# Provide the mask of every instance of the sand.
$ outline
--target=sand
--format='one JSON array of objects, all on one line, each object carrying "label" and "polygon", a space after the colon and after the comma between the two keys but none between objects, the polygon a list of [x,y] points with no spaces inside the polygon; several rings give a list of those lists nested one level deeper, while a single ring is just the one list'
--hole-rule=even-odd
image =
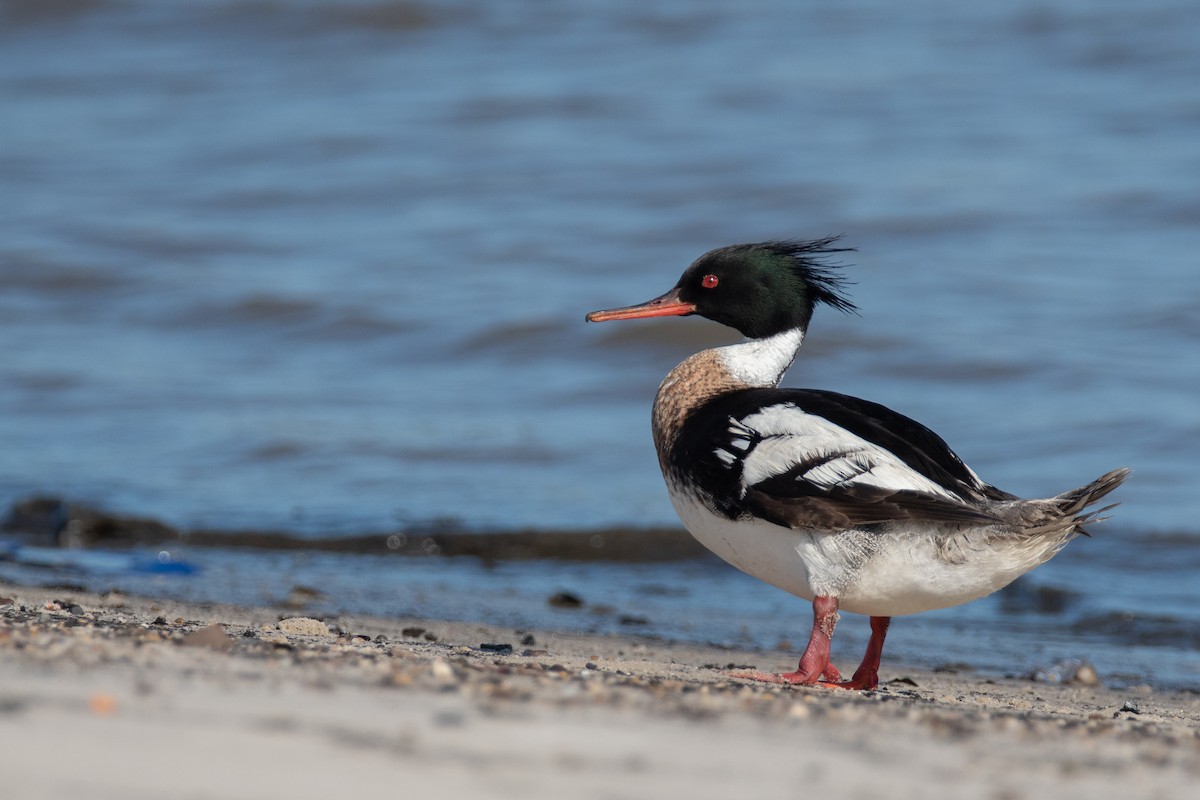
[{"label": "sand", "polygon": [[558,798],[713,797],[1034,798],[1193,798],[1200,783],[1200,695],[1140,688],[1116,690],[913,670],[884,661],[879,691],[863,692],[757,684],[729,677],[728,664],[774,670],[795,667],[792,654],[735,651],[641,639],[512,629],[442,621],[344,617],[320,622],[283,609],[226,607],[0,584],[0,773],[3,798],[186,798],[481,797]]}]

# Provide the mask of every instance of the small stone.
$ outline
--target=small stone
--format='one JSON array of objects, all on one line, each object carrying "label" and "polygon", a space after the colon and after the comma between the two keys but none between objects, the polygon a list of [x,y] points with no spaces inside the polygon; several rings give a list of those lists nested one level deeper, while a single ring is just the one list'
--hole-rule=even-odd
[{"label": "small stone", "polygon": [[506,643],[480,643],[479,650],[501,654],[511,654],[513,651],[513,645]]},{"label": "small stone", "polygon": [[526,634],[521,638],[520,644],[524,646],[532,646],[536,644],[536,638],[531,634]]},{"label": "small stone", "polygon": [[560,608],[579,608],[584,605],[584,601],[579,597],[569,592],[558,592],[548,597],[548,604],[553,607]]},{"label": "small stone", "polygon": [[1099,685],[1100,681],[1098,676],[1094,668],[1091,664],[1085,662],[1080,667],[1075,674],[1073,682],[1077,684],[1089,686]]},{"label": "small stone", "polygon": [[812,716],[812,710],[805,704],[801,702],[791,704],[788,710],[788,716],[794,719],[806,719]]},{"label": "small stone", "polygon": [[402,629],[402,636],[409,638],[420,638],[426,633],[426,629],[421,627],[407,627]]},{"label": "small stone", "polygon": [[331,636],[330,628],[322,621],[310,618],[298,617],[283,619],[278,624],[278,629],[284,633],[296,635]]},{"label": "small stone", "polygon": [[456,685],[459,679],[458,671],[444,659],[438,658],[430,664],[430,672],[436,684],[443,687],[448,687]]},{"label": "small stone", "polygon": [[1084,685],[1096,685],[1100,682],[1094,667],[1089,663],[1080,659],[1067,659],[1035,671],[1028,677],[1037,682],[1067,685],[1073,684]]},{"label": "small stone", "polygon": [[1140,714],[1140,704],[1135,700],[1130,699],[1125,701],[1120,710],[1122,712],[1126,712],[1136,714]]},{"label": "small stone", "polygon": [[203,647],[223,652],[229,651],[234,646],[234,639],[218,624],[214,624],[191,632],[182,637],[181,645],[191,647]]},{"label": "small stone", "polygon": [[324,593],[317,589],[305,586],[298,585],[291,588],[286,598],[282,601],[282,605],[287,608],[300,609],[316,601],[325,599]]},{"label": "small stone", "polygon": [[88,708],[94,714],[100,716],[108,716],[114,714],[118,709],[116,698],[109,694],[105,693],[95,693],[88,698]]},{"label": "small stone", "polygon": [[168,624],[166,619],[162,616],[157,616],[151,624],[160,626],[164,626]]}]

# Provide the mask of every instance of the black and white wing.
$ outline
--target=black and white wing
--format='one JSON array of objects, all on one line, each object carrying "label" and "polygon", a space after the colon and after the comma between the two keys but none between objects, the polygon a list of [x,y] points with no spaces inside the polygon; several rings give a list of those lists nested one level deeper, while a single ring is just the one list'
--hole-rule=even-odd
[{"label": "black and white wing", "polygon": [[787,527],[837,530],[899,520],[984,524],[998,521],[977,506],[982,501],[1012,497],[982,482],[935,433],[920,424],[881,405],[831,392],[791,389],[750,389],[722,396],[697,410],[683,426],[670,460],[680,472],[686,464],[689,476],[718,512],[731,518],[754,515]]}]

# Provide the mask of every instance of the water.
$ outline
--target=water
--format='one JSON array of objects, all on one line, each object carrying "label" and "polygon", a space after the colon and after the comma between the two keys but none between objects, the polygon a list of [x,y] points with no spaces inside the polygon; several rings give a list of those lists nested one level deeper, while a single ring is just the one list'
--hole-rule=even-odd
[{"label": "water", "polygon": [[[1183,553],[1195,548],[1200,383],[1198,139],[1200,9],[1187,2],[974,5],[937,2],[800,7],[793,3],[473,2],[8,2],[0,3],[0,347],[0,503],[47,492],[188,527],[263,528],[324,537],[447,521],[476,530],[675,526],[648,439],[648,407],[658,380],[682,356],[730,336],[702,319],[584,326],[584,312],[656,296],[703,250],[733,242],[845,232],[861,318],[820,312],[788,384],[832,389],[880,401],[931,425],[990,482],[1023,495],[1056,494],[1120,465],[1134,467],[1115,520],[1044,569],[1102,609],[1154,614],[1166,568],[1129,570],[1162,535]],[[792,599],[737,592],[729,626],[669,632],[721,639]],[[1183,575],[1174,619],[1198,625],[1195,574]],[[930,618],[1001,620],[999,600]],[[505,575],[515,591],[541,597],[527,565]],[[1183,675],[1187,648],[1156,650]],[[1083,570],[1100,539],[1117,554]],[[211,569],[185,591],[215,592]],[[371,580],[394,585],[393,563]],[[684,578],[657,566],[664,586]]]}]

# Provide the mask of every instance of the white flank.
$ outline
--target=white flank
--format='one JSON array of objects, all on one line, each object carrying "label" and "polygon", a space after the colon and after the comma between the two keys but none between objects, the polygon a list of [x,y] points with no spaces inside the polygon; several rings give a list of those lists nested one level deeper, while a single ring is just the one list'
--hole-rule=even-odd
[{"label": "white flank", "polygon": [[898,616],[958,605],[992,593],[1052,557],[1063,544],[1060,538],[995,537],[995,531],[986,527],[960,531],[956,551],[965,558],[949,561],[941,557],[934,531],[920,524],[900,524],[887,532],[850,530],[833,533],[781,527],[762,520],[731,520],[711,512],[693,493],[671,486],[671,500],[686,527],[701,544],[738,569],[794,595],[810,600],[817,595],[837,595],[842,611],[878,616]]}]

